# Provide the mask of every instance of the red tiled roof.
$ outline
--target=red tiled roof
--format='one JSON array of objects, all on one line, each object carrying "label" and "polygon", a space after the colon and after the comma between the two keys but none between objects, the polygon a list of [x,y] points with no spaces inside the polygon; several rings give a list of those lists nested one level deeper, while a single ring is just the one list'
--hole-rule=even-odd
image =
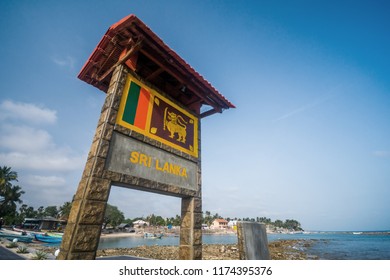
[{"label": "red tiled roof", "polygon": [[[152,47],[157,48],[166,56],[173,61],[178,70],[183,72],[192,80],[194,80],[207,91],[198,93],[205,96],[203,100],[206,104],[211,100],[209,105],[214,107],[217,103],[220,110],[236,107],[221,94],[206,80],[176,53],[171,49],[148,27],[139,19],[134,15],[129,15],[111,26],[101,40],[81,70],[78,76],[80,79],[106,92],[108,89],[108,84],[112,74],[108,75],[106,79],[99,79],[98,75],[110,68],[118,62],[122,52],[126,47],[126,40],[128,41],[132,38],[127,29],[135,26],[138,32],[142,33],[141,36],[147,37],[149,43]],[[120,33],[121,42],[115,41]]]}]

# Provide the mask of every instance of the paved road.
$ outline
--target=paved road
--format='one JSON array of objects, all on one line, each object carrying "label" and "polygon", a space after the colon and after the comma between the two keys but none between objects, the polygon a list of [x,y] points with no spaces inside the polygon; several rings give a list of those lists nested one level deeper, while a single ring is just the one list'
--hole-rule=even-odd
[{"label": "paved road", "polygon": [[25,258],[24,258],[2,246],[0,246],[0,260],[25,260]]}]

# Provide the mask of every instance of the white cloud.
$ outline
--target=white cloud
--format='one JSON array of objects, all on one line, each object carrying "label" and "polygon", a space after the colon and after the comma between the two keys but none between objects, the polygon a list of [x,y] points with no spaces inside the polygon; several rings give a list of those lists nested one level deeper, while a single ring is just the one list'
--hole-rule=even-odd
[{"label": "white cloud", "polygon": [[[273,120],[273,122],[278,122],[283,120],[288,119],[298,114],[300,114],[308,110],[310,110],[325,103],[330,100],[336,97],[337,97],[338,93],[342,88],[341,86],[343,85],[337,85],[326,93],[324,96],[317,99],[312,102],[303,105],[279,117]],[[348,87],[344,86],[343,88],[345,89]]]},{"label": "white cloud", "polygon": [[46,187],[56,187],[63,186],[66,184],[66,180],[62,177],[58,176],[44,176],[36,175],[32,175],[28,177],[28,183],[33,186]]},{"label": "white cloud", "polygon": [[66,201],[71,201],[77,187],[77,184],[71,182],[67,182],[64,177],[56,176],[47,176],[33,175],[29,175],[25,178],[21,177],[18,184],[22,187],[25,192],[22,198],[23,202],[28,205],[38,208],[40,206],[44,206],[44,207],[52,205],[60,206]]},{"label": "white cloud", "polygon": [[50,134],[46,131],[41,129],[36,129],[32,127],[24,126],[5,125],[0,128],[1,133],[0,138],[0,147],[3,147],[13,151],[26,152],[43,151],[53,147],[52,139]]},{"label": "white cloud", "polygon": [[85,157],[84,155],[73,155],[73,152],[69,148],[59,147],[55,144],[49,132],[45,130],[27,126],[4,125],[0,127],[0,147],[4,149],[0,154],[0,162],[5,165],[11,166],[15,169],[20,169],[58,171],[62,171],[66,172],[72,170],[76,170],[82,168]]},{"label": "white cloud", "polygon": [[63,152],[59,151],[50,151],[43,153],[24,153],[18,152],[0,153],[0,162],[7,166],[11,166],[14,170],[21,169],[37,170],[46,171],[54,171],[65,172],[75,170],[82,168],[85,158],[82,156],[72,156]]},{"label": "white cloud", "polygon": [[0,105],[0,121],[10,119],[15,120],[19,120],[27,122],[33,124],[38,124],[42,123],[47,124],[52,124],[56,122],[57,118],[56,111],[45,108],[34,104],[14,102],[10,100],[4,100]]},{"label": "white cloud", "polygon": [[71,200],[77,186],[76,177],[78,178],[83,169],[86,159],[86,154],[75,153],[71,148],[65,145],[59,145],[51,132],[58,128],[55,126],[50,126],[50,130],[39,127],[42,124],[55,124],[57,120],[56,111],[37,105],[26,103],[17,103],[13,101],[3,101],[0,105],[0,165],[9,166],[19,174],[19,184],[26,193],[22,198],[23,202],[35,207],[53,205],[60,205],[65,201]]},{"label": "white cloud", "polygon": [[67,55],[66,57],[60,57],[56,56],[51,58],[53,62],[57,65],[61,67],[67,67],[71,69],[73,69],[75,64],[75,59],[71,56]]},{"label": "white cloud", "polygon": [[85,155],[75,154],[70,148],[59,146],[55,143],[52,136],[49,131],[39,128],[34,127],[35,124],[46,123],[56,123],[56,112],[49,109],[26,103],[16,103],[12,101],[3,101],[0,106],[1,110],[0,121],[6,119],[11,119],[6,123],[0,124],[0,161],[2,165],[10,166],[15,170],[21,170],[21,169],[38,171],[49,171],[68,172],[72,170],[77,170],[82,168],[85,161]]}]

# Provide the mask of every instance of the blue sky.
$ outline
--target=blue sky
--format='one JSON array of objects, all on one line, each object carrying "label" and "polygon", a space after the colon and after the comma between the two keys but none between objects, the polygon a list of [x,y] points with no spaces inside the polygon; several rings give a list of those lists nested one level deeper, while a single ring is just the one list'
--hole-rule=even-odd
[{"label": "blue sky", "polygon": [[[78,185],[104,99],[104,93],[77,79],[77,74],[110,25],[130,14],[136,15],[238,108],[202,119],[203,209],[228,217],[268,217],[272,219],[297,219],[307,230],[390,230],[390,35],[389,1],[93,1],[4,1],[0,2],[1,65],[0,72],[0,165],[8,165],[19,173],[19,183],[25,191],[23,202],[35,207],[61,204],[72,199]],[[119,207],[127,217],[145,216],[154,213],[169,217],[180,213],[180,199],[113,187],[108,202]]]}]

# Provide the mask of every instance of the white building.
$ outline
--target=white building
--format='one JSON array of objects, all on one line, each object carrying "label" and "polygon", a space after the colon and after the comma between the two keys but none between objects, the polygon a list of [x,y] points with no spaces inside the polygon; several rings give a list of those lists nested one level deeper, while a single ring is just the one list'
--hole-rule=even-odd
[{"label": "white building", "polygon": [[133,226],[139,228],[146,226],[149,226],[149,223],[145,221],[141,220],[138,220],[133,222]]}]

